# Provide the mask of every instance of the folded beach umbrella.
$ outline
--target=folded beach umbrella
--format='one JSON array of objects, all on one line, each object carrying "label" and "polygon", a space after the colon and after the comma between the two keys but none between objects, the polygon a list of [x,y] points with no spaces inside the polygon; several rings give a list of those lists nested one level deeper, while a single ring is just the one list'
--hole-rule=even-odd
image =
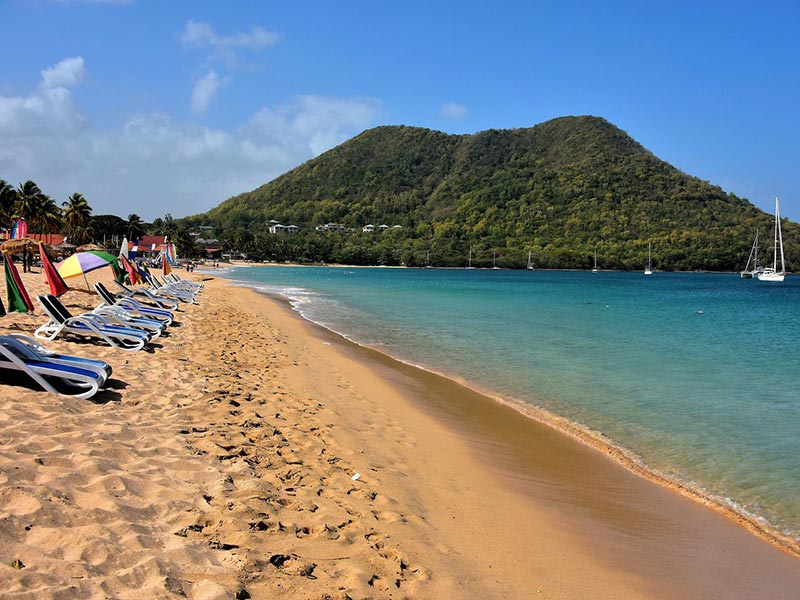
[{"label": "folded beach umbrella", "polygon": [[141,277],[131,262],[124,256],[120,256],[120,260],[122,264],[123,269],[127,272],[128,276],[129,283],[132,285],[136,285],[142,281]]},{"label": "folded beach umbrella", "polygon": [[4,254],[5,268],[5,275],[7,288],[8,306],[9,312],[20,312],[22,313],[33,312],[34,308],[20,277],[16,267],[8,254]]},{"label": "folded beach umbrella", "polygon": [[163,259],[163,275],[167,275],[171,273],[173,271],[172,270],[169,263],[166,252],[162,255]]},{"label": "folded beach umbrella", "polygon": [[129,243],[127,238],[125,235],[120,246],[119,258],[122,259],[124,258],[127,259],[129,250]]},{"label": "folded beach umbrella", "polygon": [[69,288],[59,273],[53,265],[43,244],[40,244],[40,255],[46,280],[50,288],[52,295],[58,297],[64,294]]}]

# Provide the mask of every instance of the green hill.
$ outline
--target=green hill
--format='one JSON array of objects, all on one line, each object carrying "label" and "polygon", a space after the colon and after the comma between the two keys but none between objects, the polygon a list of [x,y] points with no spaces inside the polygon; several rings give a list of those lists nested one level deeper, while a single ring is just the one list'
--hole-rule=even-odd
[{"label": "green hill", "polygon": [[[622,131],[600,117],[561,117],[526,129],[490,130],[471,135],[452,135],[420,128],[389,126],[373,128],[252,191],[230,198],[209,212],[183,220],[186,225],[213,225],[225,246],[241,250],[258,259],[326,261],[359,264],[464,265],[471,245],[476,266],[489,265],[496,251],[498,266],[524,267],[529,251],[537,268],[589,268],[596,248],[600,268],[639,269],[645,263],[648,242],[652,242],[654,266],[658,269],[738,270],[744,266],[757,225],[766,241],[772,229],[772,217],[746,201],[680,171],[653,155]],[[785,223],[787,266],[800,258],[797,224]],[[300,226],[300,235],[268,235],[269,220]],[[313,227],[333,221],[355,229],[355,233],[317,233]],[[383,233],[360,233],[365,224],[402,225]]]}]

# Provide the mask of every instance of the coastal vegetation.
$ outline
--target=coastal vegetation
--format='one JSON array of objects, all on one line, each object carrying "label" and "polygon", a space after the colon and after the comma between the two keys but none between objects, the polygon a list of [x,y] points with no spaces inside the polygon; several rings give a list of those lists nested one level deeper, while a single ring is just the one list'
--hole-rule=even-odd
[{"label": "coastal vegetation", "polygon": [[[472,246],[473,266],[498,266],[524,269],[529,255],[535,268],[590,268],[596,249],[600,268],[639,269],[646,263],[648,242],[652,244],[654,268],[665,270],[737,270],[743,267],[757,226],[764,233],[772,228],[772,217],[747,201],[683,172],[654,156],[627,134],[600,117],[561,117],[527,129],[490,130],[470,135],[452,135],[415,127],[385,126],[371,129],[252,191],[230,198],[209,212],[180,220],[186,226],[212,225],[223,249],[257,260],[297,261],[422,266],[465,266]],[[787,221],[784,225],[788,269],[800,264],[799,226]],[[298,234],[269,234],[270,220],[299,226]],[[342,223],[352,232],[317,232],[315,226],[329,222]],[[361,231],[367,224],[392,226],[382,233]]]}]

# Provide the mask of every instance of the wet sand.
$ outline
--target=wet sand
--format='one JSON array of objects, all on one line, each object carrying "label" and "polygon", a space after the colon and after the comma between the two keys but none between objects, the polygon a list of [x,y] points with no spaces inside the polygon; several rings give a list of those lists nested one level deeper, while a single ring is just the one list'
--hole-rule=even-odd
[{"label": "wet sand", "polygon": [[[208,282],[199,306],[183,307],[176,330],[149,353],[126,353],[83,342],[47,342],[61,351],[104,358],[115,367],[115,386],[92,402],[63,399],[21,386],[0,385],[4,408],[0,421],[0,586],[9,597],[143,597],[230,598],[386,598],[797,598],[800,594],[800,562],[715,511],[631,472],[604,454],[457,383],[352,344],[299,318],[285,303],[215,280]],[[45,319],[40,315],[12,315],[0,319],[0,331],[32,330]],[[66,297],[72,310],[93,303],[89,296],[72,291]]]}]

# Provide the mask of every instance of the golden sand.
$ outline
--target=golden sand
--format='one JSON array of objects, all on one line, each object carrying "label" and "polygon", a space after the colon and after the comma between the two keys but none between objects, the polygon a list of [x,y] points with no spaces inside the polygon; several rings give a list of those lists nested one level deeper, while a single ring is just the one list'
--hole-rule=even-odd
[{"label": "golden sand", "polygon": [[[44,343],[61,352],[104,359],[115,367],[111,386],[90,401],[59,397],[2,378],[0,386],[0,597],[21,598],[571,598],[800,598],[800,570],[796,559],[760,540],[716,512],[627,471],[604,454],[444,378],[397,363],[304,322],[280,302],[209,278],[197,306],[183,305],[169,336],[157,339],[149,352],[130,353],[72,339]],[[38,313],[0,317],[0,332],[31,332],[46,319]],[[96,306],[98,298],[71,290],[63,299],[73,313]],[[42,274],[25,274],[30,294],[45,291]],[[89,277],[106,281],[111,274],[99,271]]]}]

